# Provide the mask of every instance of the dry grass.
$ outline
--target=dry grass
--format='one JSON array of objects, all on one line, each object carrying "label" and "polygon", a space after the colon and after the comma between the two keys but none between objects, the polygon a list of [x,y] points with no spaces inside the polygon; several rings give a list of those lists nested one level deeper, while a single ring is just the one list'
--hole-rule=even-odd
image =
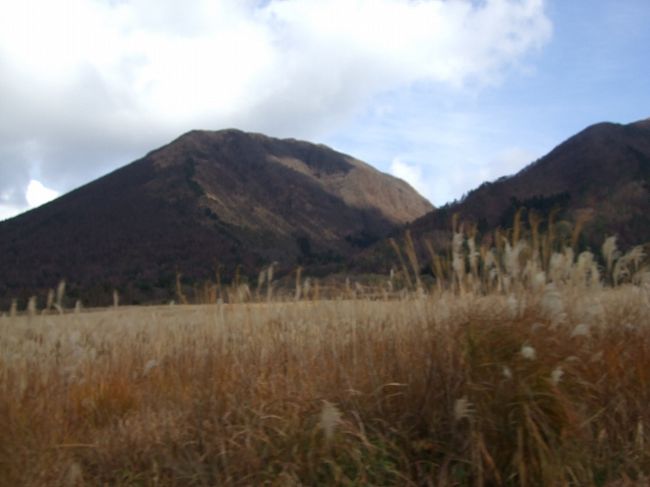
[{"label": "dry grass", "polygon": [[[301,278],[297,275],[294,302],[271,300],[271,275],[267,270],[268,292],[257,291],[262,302],[252,303],[129,308],[59,314],[15,313],[0,318],[0,484],[5,485],[489,485],[647,485],[650,466],[650,290],[637,253],[618,254],[613,241],[607,244],[603,281],[622,285],[606,288],[590,255],[574,256],[571,249],[549,256],[546,268],[543,253],[519,243],[505,241],[500,249],[476,249],[474,244],[457,235],[449,264],[432,256],[437,274],[449,277],[428,288],[416,277],[408,281],[418,288],[399,299],[300,300]],[[407,242],[408,264],[417,267],[414,244]]]}]

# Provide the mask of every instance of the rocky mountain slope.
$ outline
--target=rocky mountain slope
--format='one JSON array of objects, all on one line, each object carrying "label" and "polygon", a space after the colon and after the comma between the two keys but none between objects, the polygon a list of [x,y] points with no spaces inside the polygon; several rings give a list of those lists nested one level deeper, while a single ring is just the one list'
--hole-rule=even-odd
[{"label": "rocky mountain slope", "polygon": [[214,131],[192,131],[143,158],[43,206],[0,223],[0,297],[18,296],[23,301],[31,294],[56,285],[62,277],[68,280],[68,294],[101,305],[116,287],[129,302],[165,299],[174,287],[177,271],[190,281],[214,277],[217,266],[224,280],[231,279],[238,268],[241,274],[253,275],[274,260],[287,271],[300,264],[325,273],[397,227],[424,215],[433,208],[405,182],[382,173],[364,163],[324,146],[290,139],[282,140],[235,130]]},{"label": "rocky mountain slope", "polygon": [[548,154],[512,176],[485,183],[468,194],[464,199],[427,214],[410,225],[413,234],[422,237],[449,229],[452,215],[458,213],[460,220],[477,224],[480,230],[486,231],[498,227],[506,228],[512,225],[514,213],[520,208],[535,211],[544,218],[556,206],[560,211],[558,218],[575,222],[578,217],[586,219],[583,244],[596,249],[607,235],[617,235],[622,246],[650,242],[650,119],[626,125],[602,123],[591,126],[559,145]]}]

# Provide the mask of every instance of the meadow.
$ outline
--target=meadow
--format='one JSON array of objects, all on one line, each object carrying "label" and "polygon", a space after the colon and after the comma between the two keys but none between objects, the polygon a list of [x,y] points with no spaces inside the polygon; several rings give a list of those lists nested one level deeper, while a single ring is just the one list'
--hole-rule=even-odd
[{"label": "meadow", "polygon": [[13,309],[0,318],[0,481],[1,485],[60,486],[97,485],[210,485],[589,486],[649,485],[650,476],[650,281],[641,247],[621,254],[612,238],[604,243],[601,257],[567,247],[555,248],[535,232],[523,241],[516,230],[492,248],[475,244],[473,236],[457,232],[447,255],[430,254],[435,281],[422,279],[412,239],[393,243],[401,266],[375,290],[352,284],[331,297],[316,299],[298,275],[295,293],[272,293],[273,275],[261,273],[257,291],[234,289],[232,302],[108,308],[103,310],[27,309]]}]

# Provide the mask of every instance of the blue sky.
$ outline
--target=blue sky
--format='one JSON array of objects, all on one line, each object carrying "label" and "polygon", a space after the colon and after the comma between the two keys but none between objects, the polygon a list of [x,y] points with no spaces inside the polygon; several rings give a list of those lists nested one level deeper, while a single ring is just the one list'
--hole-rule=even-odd
[{"label": "blue sky", "polygon": [[376,102],[327,139],[329,143],[360,158],[372,161],[385,172],[403,164],[403,175],[415,175],[408,180],[438,206],[459,197],[485,180],[510,174],[547,153],[565,139],[592,124],[603,121],[627,123],[650,117],[650,3],[645,0],[554,0],[546,2],[546,13],[553,26],[552,35],[541,49],[530,53],[503,73],[501,81],[494,86],[454,89],[432,83],[418,84],[379,96]]},{"label": "blue sky", "polygon": [[515,172],[586,126],[602,121],[626,123],[650,117],[650,3],[646,0],[284,0],[197,0],[191,3],[166,0],[29,0],[0,2],[0,218],[9,217],[72,189],[132,160],[190,130],[232,127],[325,143],[410,182],[437,206],[459,197],[482,182]]}]

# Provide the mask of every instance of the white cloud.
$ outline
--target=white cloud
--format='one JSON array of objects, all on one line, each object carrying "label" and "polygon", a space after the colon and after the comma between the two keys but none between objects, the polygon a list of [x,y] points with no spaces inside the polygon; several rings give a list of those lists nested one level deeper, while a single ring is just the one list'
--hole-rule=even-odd
[{"label": "white cloud", "polygon": [[400,160],[397,156],[393,160],[390,167],[390,173],[394,176],[403,180],[408,183],[421,194],[424,195],[428,193],[426,184],[422,178],[422,167],[416,164],[409,164]]},{"label": "white cloud", "polygon": [[0,221],[10,218],[26,210],[24,207],[20,206],[9,205],[0,203]]},{"label": "white cloud", "polygon": [[[551,28],[541,0],[454,0],[267,0],[198,0],[182,3],[172,0],[23,0],[2,4],[0,24],[0,152],[10,144],[15,156],[0,163],[0,191],[27,186],[30,174],[39,173],[39,180],[59,191],[67,190],[192,128],[219,129],[230,125],[280,136],[317,137],[349,118],[378,94],[422,81],[456,87],[497,83],[505,69],[548,40]],[[21,171],[11,170],[7,165],[25,165]],[[38,158],[29,152],[29,147],[38,147]]]},{"label": "white cloud", "polygon": [[[513,174],[551,149],[558,140],[541,143],[536,138],[537,133],[527,125],[514,125],[510,122],[514,117],[510,112],[496,117],[492,110],[485,110],[481,101],[462,96],[448,96],[448,90],[424,96],[417,89],[409,92],[382,96],[379,104],[388,114],[377,113],[371,106],[364,116],[343,126],[342,132],[353,135],[327,142],[341,150],[353,153],[362,160],[370,161],[408,181],[410,177],[418,181],[417,190],[437,207],[457,199],[486,181]],[[395,162],[395,158],[411,168],[405,173]]]},{"label": "white cloud", "polygon": [[56,198],[60,195],[57,191],[47,188],[40,182],[36,180],[30,180],[25,195],[29,206],[32,208],[40,206]]},{"label": "white cloud", "polygon": [[25,204],[19,203],[17,204],[13,202],[15,198],[13,194],[14,190],[13,189],[10,189],[0,192],[0,221],[11,217],[19,213],[25,209]]},{"label": "white cloud", "polygon": [[391,166],[391,173],[407,181],[436,206],[440,206],[462,196],[482,183],[488,181],[493,181],[503,176],[513,175],[535,160],[535,156],[530,152],[517,147],[511,147],[492,156],[486,155],[486,160],[478,162],[469,160],[464,161],[458,159],[446,164],[437,164],[433,161],[424,162],[418,164],[406,165],[397,160]]},{"label": "white cloud", "polygon": [[442,134],[443,137],[449,136],[449,146],[445,147],[438,140],[418,141],[418,139],[434,132],[431,128],[426,128],[425,132],[421,134],[412,133],[413,139],[412,144],[421,148],[416,152],[404,152],[393,158],[388,167],[391,174],[406,181],[436,206],[441,206],[461,197],[484,182],[493,181],[503,176],[513,175],[538,158],[539,154],[515,146],[492,152],[484,152],[481,158],[475,158],[475,149],[468,141],[477,136],[468,128],[468,140],[454,139],[454,131]]}]

